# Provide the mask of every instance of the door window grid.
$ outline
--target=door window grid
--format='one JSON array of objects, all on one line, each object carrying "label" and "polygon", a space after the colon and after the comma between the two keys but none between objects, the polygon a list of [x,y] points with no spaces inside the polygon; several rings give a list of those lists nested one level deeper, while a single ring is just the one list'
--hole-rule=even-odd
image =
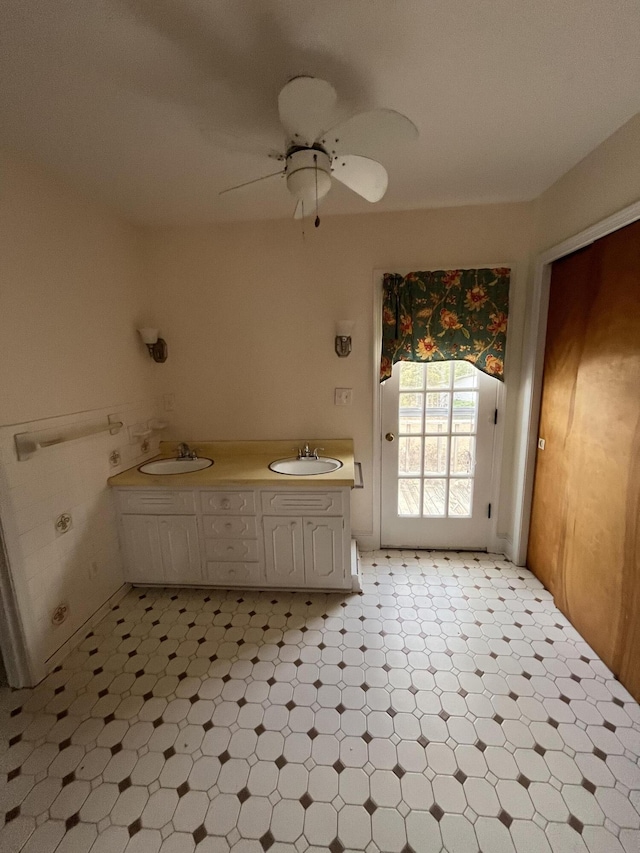
[{"label": "door window grid", "polygon": [[398,454],[398,515],[404,517],[470,517],[472,513],[473,481],[478,410],[478,382],[476,369],[467,362],[405,363],[399,364],[400,376]]}]

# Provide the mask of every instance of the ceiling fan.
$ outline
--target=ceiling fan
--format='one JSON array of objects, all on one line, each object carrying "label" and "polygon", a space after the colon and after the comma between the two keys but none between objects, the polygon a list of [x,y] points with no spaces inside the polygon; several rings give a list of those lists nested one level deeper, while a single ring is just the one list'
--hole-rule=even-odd
[{"label": "ceiling fan", "polygon": [[284,163],[284,167],[278,171],[223,190],[220,195],[276,176],[285,177],[288,190],[296,201],[294,218],[300,219],[316,212],[315,225],[319,226],[318,205],[331,189],[333,177],[370,202],[377,202],[384,196],[388,183],[388,172],[378,161],[354,152],[392,143],[400,143],[417,138],[419,130],[407,117],[391,109],[377,109],[357,114],[335,126],[327,128],[337,100],[335,89],[326,81],[309,76],[299,76],[287,83],[278,94],[279,117],[285,131],[285,152],[268,155]]}]

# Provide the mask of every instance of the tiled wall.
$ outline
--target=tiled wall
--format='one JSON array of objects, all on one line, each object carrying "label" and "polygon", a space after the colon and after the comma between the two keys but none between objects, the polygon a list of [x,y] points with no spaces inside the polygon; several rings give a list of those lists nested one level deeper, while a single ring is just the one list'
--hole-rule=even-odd
[{"label": "tiled wall", "polygon": [[[152,433],[146,454],[142,452],[141,442],[130,444],[129,426],[162,417],[160,400],[151,400],[0,428],[0,480],[2,515],[15,588],[30,654],[36,670],[46,668],[46,662],[101,605],[124,585],[115,510],[107,483],[108,477],[157,454],[161,432]],[[42,449],[26,461],[17,461],[14,439],[15,433],[52,428],[70,424],[106,422],[111,413],[126,424],[117,436],[106,432]],[[60,535],[55,526],[55,520],[65,511],[72,516],[72,528]],[[55,626],[51,618],[56,605],[65,603],[69,614],[63,624]],[[114,466],[108,458],[114,449],[120,453],[120,463]]]}]

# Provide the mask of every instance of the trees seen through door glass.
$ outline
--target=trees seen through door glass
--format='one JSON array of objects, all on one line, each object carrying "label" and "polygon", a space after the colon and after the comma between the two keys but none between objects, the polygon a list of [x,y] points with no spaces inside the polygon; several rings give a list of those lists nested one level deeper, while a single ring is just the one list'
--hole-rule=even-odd
[{"label": "trees seen through door glass", "polygon": [[412,517],[469,517],[472,511],[478,405],[478,379],[476,367],[462,361],[423,364],[404,362],[400,365],[398,460],[398,515]]}]

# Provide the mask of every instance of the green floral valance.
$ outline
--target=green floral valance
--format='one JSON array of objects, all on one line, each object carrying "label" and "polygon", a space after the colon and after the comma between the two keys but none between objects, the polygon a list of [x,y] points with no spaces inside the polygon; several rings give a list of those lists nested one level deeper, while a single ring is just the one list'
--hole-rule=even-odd
[{"label": "green floral valance", "polygon": [[420,271],[403,276],[392,273],[385,274],[383,285],[383,334],[380,382],[391,377],[393,363],[400,361],[426,362],[431,361],[464,360],[472,363],[480,370],[503,381],[510,274],[509,268]]}]

